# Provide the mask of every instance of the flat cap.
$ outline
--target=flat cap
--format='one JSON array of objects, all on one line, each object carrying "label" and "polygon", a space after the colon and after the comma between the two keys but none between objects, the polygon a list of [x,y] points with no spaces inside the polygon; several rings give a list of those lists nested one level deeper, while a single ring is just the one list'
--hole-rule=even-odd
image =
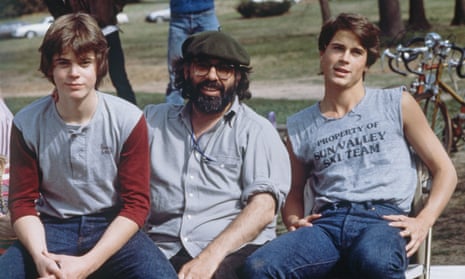
[{"label": "flat cap", "polygon": [[249,66],[250,62],[250,57],[246,50],[234,39],[230,36],[220,31],[207,31],[193,34],[185,40],[182,46],[182,52],[184,59],[190,59],[194,57],[206,56],[229,61],[231,63],[243,66]]}]

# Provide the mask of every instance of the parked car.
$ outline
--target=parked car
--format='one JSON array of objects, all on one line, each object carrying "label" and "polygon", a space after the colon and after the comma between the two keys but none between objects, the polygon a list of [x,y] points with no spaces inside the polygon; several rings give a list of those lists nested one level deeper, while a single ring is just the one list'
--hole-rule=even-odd
[{"label": "parked car", "polygon": [[10,38],[12,37],[12,33],[19,27],[25,24],[25,22],[19,21],[10,21],[12,22],[8,22],[1,24],[0,25],[0,38]]},{"label": "parked car", "polygon": [[26,24],[17,28],[16,29],[12,34],[13,37],[20,38],[32,38],[38,36],[43,36],[46,32],[54,20],[52,16],[46,16],[42,21],[38,23]]},{"label": "parked car", "polygon": [[129,18],[127,14],[122,12],[117,14],[117,23],[120,24],[124,24],[129,22]]},{"label": "parked car", "polygon": [[168,8],[164,9],[151,12],[147,15],[145,20],[148,22],[153,22],[158,23],[165,22],[170,20],[170,9]]}]

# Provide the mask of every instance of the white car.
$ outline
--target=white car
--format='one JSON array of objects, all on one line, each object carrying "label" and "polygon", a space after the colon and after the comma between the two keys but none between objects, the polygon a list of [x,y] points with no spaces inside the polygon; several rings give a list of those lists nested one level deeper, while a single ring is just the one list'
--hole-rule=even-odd
[{"label": "white car", "polygon": [[151,22],[160,23],[165,21],[169,21],[171,16],[169,7],[168,9],[164,9],[151,12],[147,15],[145,19],[147,22]]},{"label": "white car", "polygon": [[42,21],[38,23],[28,24],[23,25],[17,28],[16,29],[12,34],[13,37],[20,38],[32,38],[38,36],[44,36],[44,35],[52,23],[53,23],[54,19],[52,16],[46,16]]}]

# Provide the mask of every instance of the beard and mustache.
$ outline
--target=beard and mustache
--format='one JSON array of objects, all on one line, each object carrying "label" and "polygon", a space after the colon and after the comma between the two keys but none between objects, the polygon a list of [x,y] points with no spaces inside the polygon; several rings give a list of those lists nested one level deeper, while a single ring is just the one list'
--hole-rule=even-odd
[{"label": "beard and mustache", "polygon": [[[195,107],[200,111],[207,114],[215,114],[221,112],[233,101],[235,94],[235,85],[228,88],[225,88],[223,84],[218,81],[214,81],[206,80],[199,83],[195,85],[191,79],[190,79],[187,86],[182,90],[188,90],[189,98]],[[220,92],[220,96],[210,96],[204,95],[201,91],[202,87],[206,87],[221,91]]]}]

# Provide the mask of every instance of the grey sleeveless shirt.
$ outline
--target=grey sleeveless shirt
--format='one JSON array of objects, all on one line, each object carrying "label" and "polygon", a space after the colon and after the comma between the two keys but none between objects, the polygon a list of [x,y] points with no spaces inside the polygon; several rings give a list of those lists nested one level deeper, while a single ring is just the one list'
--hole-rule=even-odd
[{"label": "grey sleeveless shirt", "polygon": [[287,121],[287,127],[293,150],[297,158],[310,166],[309,180],[314,196],[314,206],[313,211],[318,211],[323,205],[340,201],[361,202],[371,201],[392,203],[397,206],[405,212],[409,212],[417,181],[415,164],[403,131],[401,107],[402,88],[382,89],[374,89],[366,88],[366,94],[359,104],[342,118],[335,119],[322,116],[317,103],[289,117]]}]

